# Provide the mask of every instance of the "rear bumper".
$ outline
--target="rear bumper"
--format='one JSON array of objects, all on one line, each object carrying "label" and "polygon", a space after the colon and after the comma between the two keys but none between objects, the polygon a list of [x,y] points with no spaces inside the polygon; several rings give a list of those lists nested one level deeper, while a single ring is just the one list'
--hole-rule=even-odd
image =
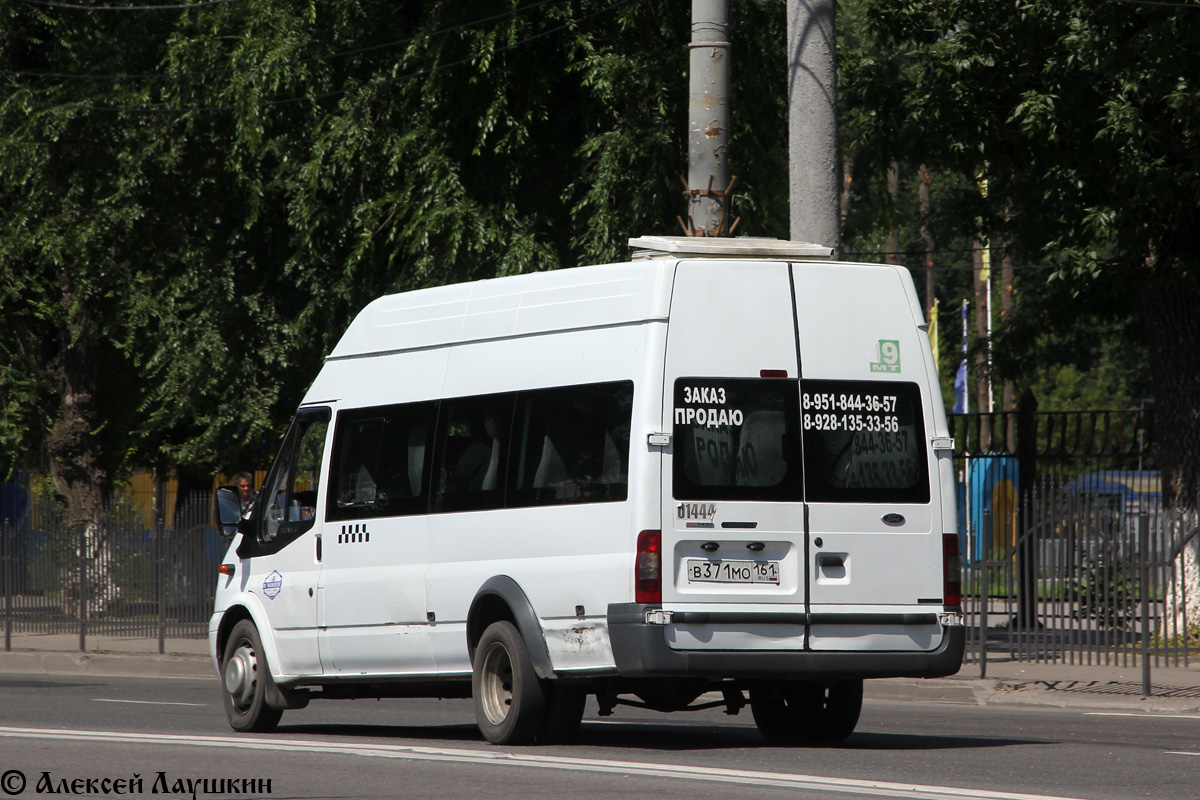
[{"label": "rear bumper", "polygon": [[940,645],[932,651],[766,651],[674,650],[667,644],[664,626],[646,624],[644,611],[657,607],[637,604],[610,604],[608,608],[608,628],[617,671],[627,677],[767,678],[827,680],[853,678],[942,677],[956,673],[961,668],[966,636],[966,627],[946,627]]}]

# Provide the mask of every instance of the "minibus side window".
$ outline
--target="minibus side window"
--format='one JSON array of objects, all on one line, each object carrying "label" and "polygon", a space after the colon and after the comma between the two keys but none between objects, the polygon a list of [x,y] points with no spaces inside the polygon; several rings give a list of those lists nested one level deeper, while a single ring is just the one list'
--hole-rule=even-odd
[{"label": "minibus side window", "polygon": [[508,501],[509,507],[624,501],[628,493],[628,468],[633,389],[632,381],[617,382],[525,391],[519,394],[515,413],[513,481]]},{"label": "minibus side window", "polygon": [[339,412],[334,439],[326,520],[333,521],[418,514],[426,511],[431,446],[437,405],[431,402],[364,408]]},{"label": "minibus side window", "polygon": [[432,507],[433,512],[444,512],[503,508],[508,443],[512,420],[513,394],[506,393],[443,400],[437,428],[436,487]]},{"label": "minibus side window", "polygon": [[892,381],[805,380],[801,381],[806,499],[812,502],[927,503],[930,498],[928,467],[928,445],[925,439],[920,390],[916,383]]}]

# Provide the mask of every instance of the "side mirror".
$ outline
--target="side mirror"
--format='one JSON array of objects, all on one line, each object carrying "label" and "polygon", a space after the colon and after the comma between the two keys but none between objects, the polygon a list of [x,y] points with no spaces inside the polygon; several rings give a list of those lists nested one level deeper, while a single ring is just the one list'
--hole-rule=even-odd
[{"label": "side mirror", "polygon": [[221,535],[227,537],[232,537],[237,533],[239,524],[241,520],[241,507],[236,488],[231,486],[223,486],[217,488],[214,493],[213,510],[213,518]]}]

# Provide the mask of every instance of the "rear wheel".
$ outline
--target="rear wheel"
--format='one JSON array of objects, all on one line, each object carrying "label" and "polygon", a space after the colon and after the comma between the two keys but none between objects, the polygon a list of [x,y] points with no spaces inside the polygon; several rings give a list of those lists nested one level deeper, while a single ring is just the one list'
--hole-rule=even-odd
[{"label": "rear wheel", "polygon": [[476,649],[473,667],[472,687],[473,701],[478,727],[488,741],[495,744],[514,745],[531,744],[538,736],[546,716],[546,698],[543,687],[536,674],[522,638],[513,624],[503,620],[491,624],[484,632]]},{"label": "rear wheel", "polygon": [[224,707],[231,726],[239,732],[266,732],[274,729],[282,715],[282,710],[272,708],[266,704],[267,691],[272,681],[257,629],[251,620],[241,620],[233,627],[226,645],[222,662],[222,675]]},{"label": "rear wheel", "polygon": [[769,741],[781,744],[826,744],[840,742],[849,736],[855,728],[861,712],[863,685],[862,680],[846,680],[829,685],[807,682],[777,681],[764,683],[750,689],[750,699],[752,715],[759,730]]}]

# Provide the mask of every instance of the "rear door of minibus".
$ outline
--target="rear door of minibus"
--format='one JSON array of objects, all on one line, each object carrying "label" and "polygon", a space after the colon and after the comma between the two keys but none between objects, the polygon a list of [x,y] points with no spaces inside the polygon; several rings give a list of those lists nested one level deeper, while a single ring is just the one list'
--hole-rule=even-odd
[{"label": "rear door of minibus", "polygon": [[804,525],[799,447],[799,407],[797,343],[789,264],[785,262],[681,260],[674,279],[666,348],[663,419],[673,436],[662,472],[662,603],[675,620],[665,628],[669,646],[685,650],[803,649],[805,633],[805,590]]},{"label": "rear door of minibus", "polygon": [[938,428],[933,405],[941,403],[928,343],[908,272],[888,266],[800,263],[792,264],[800,348],[800,383],[806,502],[808,511],[810,646],[812,650],[864,651],[875,650],[908,651],[931,650],[941,642],[937,614],[943,610],[942,518],[939,486],[929,478],[939,474],[928,437]]}]

